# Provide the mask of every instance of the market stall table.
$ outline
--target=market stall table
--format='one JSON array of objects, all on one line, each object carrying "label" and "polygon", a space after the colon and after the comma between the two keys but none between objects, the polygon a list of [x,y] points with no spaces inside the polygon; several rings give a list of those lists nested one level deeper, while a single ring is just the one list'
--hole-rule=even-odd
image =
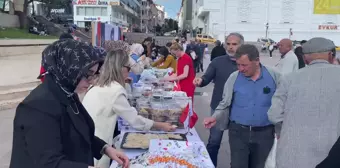
[{"label": "market stall table", "polygon": [[[144,153],[144,152],[148,151],[147,149],[145,150],[126,149],[119,149],[131,159]],[[202,142],[202,141],[199,136],[195,128],[191,128],[193,129],[190,129],[190,131],[186,136],[188,141],[197,141]],[[117,164],[114,160],[109,168],[116,168]],[[125,133],[123,130],[120,135],[121,136],[125,134]],[[120,147],[120,144],[121,142],[118,143]]]}]

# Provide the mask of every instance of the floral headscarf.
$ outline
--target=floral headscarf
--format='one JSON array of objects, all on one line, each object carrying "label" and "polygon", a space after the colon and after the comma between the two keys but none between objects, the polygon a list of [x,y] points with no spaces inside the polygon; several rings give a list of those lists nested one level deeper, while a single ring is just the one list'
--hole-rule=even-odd
[{"label": "floral headscarf", "polygon": [[56,82],[69,97],[73,95],[74,92],[82,77],[84,77],[90,68],[97,63],[98,63],[102,60],[99,57],[99,53],[95,51],[93,47],[86,44],[82,42],[76,41],[72,39],[65,39],[54,42],[50,45],[43,51],[43,55],[42,64],[46,71],[53,76]]},{"label": "floral headscarf", "polygon": [[139,56],[141,56],[144,51],[144,47],[140,44],[139,43],[136,43],[132,44],[132,45],[130,49],[131,49],[131,54],[135,54]]},{"label": "floral headscarf", "polygon": [[130,45],[127,43],[123,41],[119,40],[117,41],[105,41],[104,44],[104,49],[108,52],[112,50],[116,50],[121,49],[125,51],[127,52],[125,53],[130,53]]}]

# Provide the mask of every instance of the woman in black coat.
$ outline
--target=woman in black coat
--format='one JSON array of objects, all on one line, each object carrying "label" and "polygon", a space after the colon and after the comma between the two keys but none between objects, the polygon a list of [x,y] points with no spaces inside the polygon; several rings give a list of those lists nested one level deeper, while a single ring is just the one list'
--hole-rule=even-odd
[{"label": "woman in black coat", "polygon": [[99,62],[99,53],[94,50],[92,46],[70,39],[64,39],[53,43],[44,50],[42,63],[44,68],[48,71],[44,82],[36,88],[21,102],[17,108],[14,121],[13,144],[10,168],[85,168],[92,167],[94,162],[94,158],[99,159],[105,154],[125,167],[127,167],[129,161],[127,157],[113,148],[109,146],[102,140],[94,136],[94,125],[93,121],[79,100],[77,94],[86,90],[90,86],[98,72]]}]

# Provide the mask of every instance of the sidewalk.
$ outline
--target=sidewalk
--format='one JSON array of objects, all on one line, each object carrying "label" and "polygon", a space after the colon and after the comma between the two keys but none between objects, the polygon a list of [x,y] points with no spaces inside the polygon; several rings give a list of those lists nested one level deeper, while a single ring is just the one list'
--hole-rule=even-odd
[{"label": "sidewalk", "polygon": [[0,57],[0,75],[2,78],[1,83],[0,81],[0,86],[4,86],[13,85],[32,82],[37,81],[37,77],[39,74],[41,62],[41,54],[29,54],[27,55],[16,56],[4,57]]}]

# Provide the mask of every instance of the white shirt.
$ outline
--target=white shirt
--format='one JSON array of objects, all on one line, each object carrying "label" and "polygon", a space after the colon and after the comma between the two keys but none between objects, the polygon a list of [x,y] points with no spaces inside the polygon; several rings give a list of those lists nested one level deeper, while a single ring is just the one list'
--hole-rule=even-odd
[{"label": "white shirt", "polygon": [[[118,115],[130,124],[130,125],[136,129],[145,131],[150,130],[154,122],[139,115],[138,114],[135,108],[131,107],[127,99],[127,95],[124,87],[116,82],[112,82],[109,86],[101,87],[95,86],[88,91],[85,96],[82,103],[93,120],[95,125],[95,135],[103,140],[111,146],[113,142],[113,136]],[[99,161],[95,160],[95,166],[104,168],[109,166],[110,159],[104,154]]]},{"label": "white shirt", "polygon": [[276,67],[279,71],[280,72],[284,75],[298,70],[299,68],[298,60],[297,57],[293,51],[292,50],[290,51],[284,55],[285,56],[281,59],[280,60],[276,66]]}]

